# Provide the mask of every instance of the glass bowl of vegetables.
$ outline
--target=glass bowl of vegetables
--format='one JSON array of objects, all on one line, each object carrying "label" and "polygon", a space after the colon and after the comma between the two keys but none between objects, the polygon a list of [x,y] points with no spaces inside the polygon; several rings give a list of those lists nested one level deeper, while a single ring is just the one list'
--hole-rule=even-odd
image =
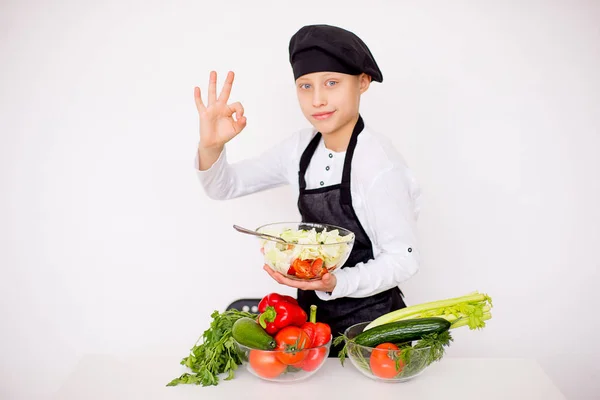
[{"label": "glass bowl of vegetables", "polygon": [[396,343],[383,339],[377,345],[367,346],[356,343],[354,339],[365,331],[363,330],[370,322],[364,322],[348,327],[342,337],[346,344],[340,355],[342,363],[347,356],[353,365],[364,375],[375,380],[390,382],[403,382],[418,376],[432,363],[441,359],[444,353],[443,347],[448,345],[452,339],[446,327],[439,335],[429,336],[419,340],[400,343]]},{"label": "glass bowl of vegetables", "polygon": [[307,281],[320,279],[325,273],[333,271],[343,266],[347,260],[353,247],[355,236],[353,232],[341,227],[328,224],[304,222],[278,222],[260,226],[256,231],[283,239],[283,242],[267,236],[258,237],[261,252],[264,256],[264,263],[274,270],[291,279]]},{"label": "glass bowl of vegetables", "polygon": [[331,336],[329,341],[323,345],[314,347],[306,347],[297,350],[293,349],[293,344],[287,349],[264,350],[250,347],[242,344],[234,340],[237,346],[242,364],[252,375],[264,380],[276,382],[291,382],[303,380],[315,374],[324,364],[329,354],[332,339]]}]

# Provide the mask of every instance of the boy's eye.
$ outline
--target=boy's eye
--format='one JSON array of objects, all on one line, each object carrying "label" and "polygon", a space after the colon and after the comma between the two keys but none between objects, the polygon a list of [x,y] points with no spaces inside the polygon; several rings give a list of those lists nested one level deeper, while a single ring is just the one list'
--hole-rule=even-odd
[{"label": "boy's eye", "polygon": [[337,84],[337,82],[332,80],[331,81],[327,81],[326,84],[328,86],[335,86],[333,85]]},{"label": "boy's eye", "polygon": [[310,84],[304,83],[305,84],[301,84],[300,87],[302,89],[308,89],[310,88]]}]

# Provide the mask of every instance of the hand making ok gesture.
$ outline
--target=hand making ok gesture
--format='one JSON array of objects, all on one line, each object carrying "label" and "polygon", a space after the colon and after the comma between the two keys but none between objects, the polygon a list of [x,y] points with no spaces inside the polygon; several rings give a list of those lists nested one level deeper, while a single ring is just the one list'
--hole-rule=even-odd
[{"label": "hand making ok gesture", "polygon": [[[200,161],[200,169],[205,169],[211,166],[221,152],[224,145],[243,130],[246,125],[243,106],[238,102],[227,104],[231,91],[234,78],[234,74],[231,70],[227,76],[219,97],[217,98],[216,93],[217,75],[215,71],[211,71],[209,82],[207,105],[203,103],[199,87],[194,87],[194,95],[200,121],[200,143],[199,147]],[[235,113],[235,120],[233,116]]]}]

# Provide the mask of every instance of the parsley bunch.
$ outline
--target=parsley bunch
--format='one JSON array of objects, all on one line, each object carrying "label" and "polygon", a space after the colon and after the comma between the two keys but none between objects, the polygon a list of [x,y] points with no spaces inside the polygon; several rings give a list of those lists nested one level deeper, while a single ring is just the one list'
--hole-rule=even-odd
[{"label": "parsley bunch", "polygon": [[[181,360],[181,365],[186,365],[192,373],[185,373],[169,382],[166,386],[175,386],[181,384],[193,384],[205,386],[217,385],[219,381],[218,374],[229,373],[225,380],[234,379],[234,372],[242,362],[238,353],[236,344],[232,336],[232,329],[234,322],[243,317],[256,318],[256,314],[233,309],[221,313],[215,310],[211,315],[212,321],[210,326],[192,348],[189,355]],[[202,343],[197,343],[202,339]]]}]

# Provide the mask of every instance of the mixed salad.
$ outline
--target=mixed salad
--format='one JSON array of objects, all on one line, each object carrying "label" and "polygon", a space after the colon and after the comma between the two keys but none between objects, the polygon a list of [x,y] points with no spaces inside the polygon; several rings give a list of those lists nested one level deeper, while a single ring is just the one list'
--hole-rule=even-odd
[{"label": "mixed salad", "polygon": [[351,245],[354,238],[353,234],[341,236],[339,230],[335,229],[328,231],[324,229],[318,232],[315,228],[309,230],[299,229],[301,230],[287,229],[282,232],[263,230],[261,232],[280,237],[285,240],[287,244],[269,240],[261,240],[261,251],[264,255],[266,264],[274,270],[284,274],[295,276],[302,279],[308,279],[319,278],[327,272],[334,270],[341,263],[345,262],[351,250]]}]

